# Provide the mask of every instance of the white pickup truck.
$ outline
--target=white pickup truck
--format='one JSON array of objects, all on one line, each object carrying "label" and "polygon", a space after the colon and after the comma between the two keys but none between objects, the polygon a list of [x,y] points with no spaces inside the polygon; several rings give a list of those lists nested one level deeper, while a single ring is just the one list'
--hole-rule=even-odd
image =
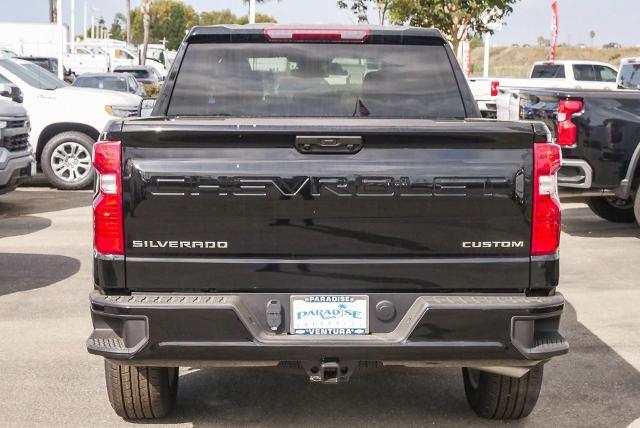
[{"label": "white pickup truck", "polygon": [[496,98],[501,88],[535,88],[568,89],[612,90],[617,88],[616,80],[618,72],[614,66],[601,62],[574,60],[561,60],[559,61],[543,61],[535,62],[529,74],[529,78],[524,79],[496,77],[482,78],[472,77],[468,79],[471,90],[484,117],[496,118]]},{"label": "white pickup truck", "polygon": [[629,89],[636,90],[640,89],[640,57],[633,57],[631,58],[623,58],[620,65],[619,73],[617,79],[617,85],[619,89]]},{"label": "white pickup truck", "polygon": [[108,72],[110,68],[110,56],[103,51],[80,47],[76,47],[73,52],[64,54],[64,60],[65,67],[69,69],[71,73],[77,76],[86,73]]},{"label": "white pickup truck", "polygon": [[72,87],[48,71],[28,61],[4,58],[0,60],[0,78],[17,86],[22,91],[24,99],[23,105],[28,111],[31,121],[31,130],[29,141],[42,170],[50,183],[57,188],[70,190],[85,188],[91,183],[93,176],[91,165],[91,153],[93,144],[108,121],[117,117],[127,117],[136,115],[141,98],[132,94],[97,89]]}]

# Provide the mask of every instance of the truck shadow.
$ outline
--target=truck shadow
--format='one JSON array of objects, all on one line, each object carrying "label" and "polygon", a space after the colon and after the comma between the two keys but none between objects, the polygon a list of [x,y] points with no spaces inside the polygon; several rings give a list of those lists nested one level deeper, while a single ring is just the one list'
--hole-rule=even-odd
[{"label": "truck shadow", "polygon": [[91,206],[92,200],[92,193],[89,191],[59,191],[50,189],[34,190],[21,190],[20,188],[15,191],[0,197],[0,222],[4,221],[4,218],[15,217],[57,211],[81,207],[87,207]]},{"label": "truck shadow", "polygon": [[80,261],[74,258],[56,255],[31,254],[13,253],[0,253],[0,296],[22,291],[30,290],[44,287],[56,283],[73,275],[79,271],[81,265]]},{"label": "truck shadow", "polygon": [[573,236],[582,237],[605,238],[623,237],[640,238],[640,226],[636,223],[615,223],[604,220],[592,213],[590,209],[586,207],[580,207],[576,208],[566,208],[562,210],[562,231]]},{"label": "truck shadow", "polygon": [[[219,426],[422,426],[434,424],[441,426],[495,426],[496,422],[479,419],[468,407],[465,400],[460,370],[447,368],[425,369],[390,367],[356,372],[350,382],[334,386],[310,384],[301,370],[279,368],[217,369],[188,370],[181,375],[177,406],[173,417],[161,422],[168,423],[192,422],[194,427]],[[568,355],[553,360],[546,367],[542,394],[537,407],[529,418],[511,423],[516,426],[538,427],[559,426],[595,426],[626,427],[640,415],[637,404],[640,387],[640,373],[624,360],[613,350],[577,321],[573,307],[567,303],[563,320],[563,331],[573,347]]]},{"label": "truck shadow", "polygon": [[18,217],[12,217],[0,219],[0,239],[15,236],[20,236],[34,233],[47,228],[52,224],[51,220],[43,217],[31,216],[22,216]]}]

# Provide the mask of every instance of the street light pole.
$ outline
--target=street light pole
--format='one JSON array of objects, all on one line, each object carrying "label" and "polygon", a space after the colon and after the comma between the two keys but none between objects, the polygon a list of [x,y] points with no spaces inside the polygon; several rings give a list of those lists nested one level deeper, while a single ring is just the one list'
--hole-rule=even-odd
[{"label": "street light pole", "polygon": [[70,45],[72,53],[74,51],[75,35],[75,0],[71,0],[70,9],[71,14],[70,23]]},{"label": "street light pole", "polygon": [[256,18],[256,0],[249,0],[249,24],[255,24]]},{"label": "street light pole", "polygon": [[484,79],[489,77],[490,54],[491,34],[488,32],[483,34],[484,42],[484,56],[483,71],[483,75]]},{"label": "street light pole", "polygon": [[64,67],[63,63],[65,43],[62,20],[62,0],[57,0],[56,4],[57,14],[57,20],[58,42],[59,46],[58,53],[58,77],[63,80],[64,76]]},{"label": "street light pole", "polygon": [[84,41],[87,37],[87,33],[88,29],[87,24],[87,0],[84,0],[84,19],[83,32],[82,37]]}]

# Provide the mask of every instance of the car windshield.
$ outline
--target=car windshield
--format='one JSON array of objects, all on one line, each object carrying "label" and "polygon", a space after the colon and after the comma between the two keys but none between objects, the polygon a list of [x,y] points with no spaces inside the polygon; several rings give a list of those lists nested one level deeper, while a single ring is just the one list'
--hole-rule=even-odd
[{"label": "car windshield", "polygon": [[621,68],[619,85],[625,89],[640,89],[640,64],[624,64]]},{"label": "car windshield", "polygon": [[114,77],[96,76],[80,76],[74,81],[73,86],[81,87],[94,88],[124,92],[129,91],[125,77],[120,77],[112,76]]},{"label": "car windshield", "polygon": [[395,117],[418,118],[457,118],[466,117],[463,103],[445,47],[440,45],[328,44],[305,43],[259,44],[189,44],[180,69],[168,109],[168,115],[292,117],[297,116],[328,117]]},{"label": "car windshield", "polygon": [[115,70],[115,72],[122,73],[128,73],[132,74],[135,78],[140,79],[147,79],[151,76],[150,75],[149,71],[141,69],[134,69],[130,70],[124,69],[118,69],[120,70]]},{"label": "car windshield", "polygon": [[25,63],[17,63],[11,60],[5,59],[0,59],[0,66],[16,76],[27,84],[38,89],[53,90],[67,86],[67,83],[59,79],[53,74],[41,67],[35,64],[27,62]]}]

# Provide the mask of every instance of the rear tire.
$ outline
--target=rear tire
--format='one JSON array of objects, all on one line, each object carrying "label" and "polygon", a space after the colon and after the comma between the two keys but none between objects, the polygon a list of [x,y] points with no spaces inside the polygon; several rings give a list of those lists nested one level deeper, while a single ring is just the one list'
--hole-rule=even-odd
[{"label": "rear tire", "polygon": [[105,359],[105,373],[108,396],[112,407],[119,416],[128,420],[137,420],[161,418],[167,416],[173,408],[176,400],[178,385],[178,368],[154,367],[141,367],[117,364]]},{"label": "rear tire", "polygon": [[76,190],[88,188],[92,184],[94,175],[91,163],[91,156],[94,139],[83,132],[70,131],[57,134],[48,141],[43,149],[40,160],[42,170],[51,185],[62,190]]},{"label": "rear tire", "polygon": [[635,220],[634,211],[634,206],[633,201],[629,200],[625,201],[617,198],[609,197],[593,197],[588,199],[588,205],[592,212],[604,219],[612,222],[623,223],[633,222]]},{"label": "rear tire", "polygon": [[640,225],[640,185],[636,192],[634,203],[634,209],[635,219],[639,226]]},{"label": "rear tire", "polygon": [[531,369],[526,375],[516,378],[490,373],[468,368],[463,368],[464,387],[467,401],[476,414],[484,418],[504,420],[511,419],[520,419],[528,416],[536,405],[540,392],[543,373],[543,365],[541,364]]}]

